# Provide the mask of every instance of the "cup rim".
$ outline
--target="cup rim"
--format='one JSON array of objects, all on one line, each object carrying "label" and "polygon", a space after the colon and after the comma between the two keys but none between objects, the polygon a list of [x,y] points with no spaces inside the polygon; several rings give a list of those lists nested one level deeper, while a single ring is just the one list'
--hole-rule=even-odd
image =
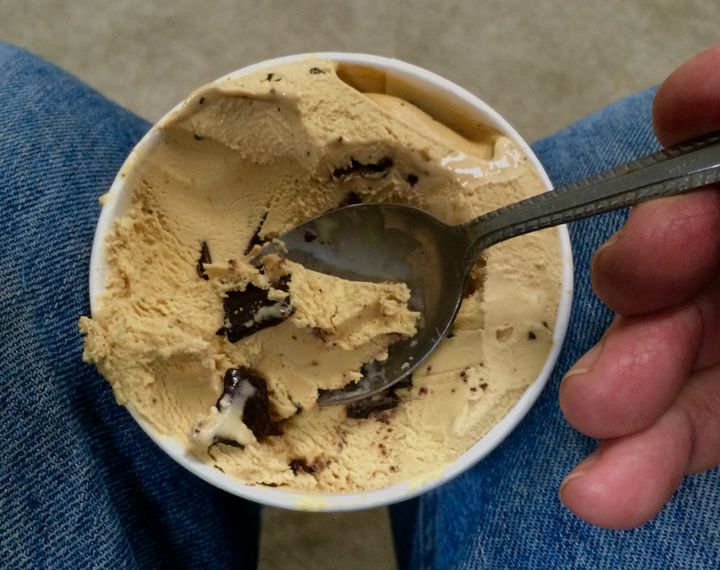
[{"label": "cup rim", "polygon": [[[315,493],[271,488],[243,483],[192,457],[176,439],[157,433],[130,404],[126,406],[132,417],[149,437],[171,458],[202,480],[234,495],[268,506],[305,511],[349,511],[384,506],[410,499],[448,482],[482,460],[510,434],[530,410],[550,378],[567,333],[573,296],[573,264],[569,233],[566,226],[557,226],[561,248],[562,276],[561,291],[551,349],[540,373],[504,417],[453,462],[443,467],[394,485],[362,492],[344,493]],[[375,67],[398,78],[409,80],[422,90],[440,92],[468,108],[486,124],[494,128],[517,144],[533,166],[548,191],[553,187],[547,174],[529,145],[504,118],[480,98],[452,82],[428,70],[395,58],[352,52],[310,52],[274,58],[246,66],[218,78],[216,82],[233,76],[312,57],[328,59],[343,63]],[[106,275],[104,239],[115,221],[129,207],[129,196],[123,190],[128,184],[133,167],[153,146],[157,136],[157,125],[183,105],[182,100],[153,126],[136,145],[123,164],[102,202],[103,206],[97,223],[90,260],[89,287],[91,312],[97,307],[98,297],[104,286]]]}]

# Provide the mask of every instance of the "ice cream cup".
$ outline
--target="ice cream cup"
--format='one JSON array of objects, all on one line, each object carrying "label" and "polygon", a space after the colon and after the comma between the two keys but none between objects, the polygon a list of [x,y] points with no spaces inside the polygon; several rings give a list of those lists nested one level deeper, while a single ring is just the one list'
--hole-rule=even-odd
[{"label": "ice cream cup", "polygon": [[[128,410],[140,426],[157,445],[178,463],[205,481],[232,494],[266,505],[297,510],[316,511],[345,511],[382,506],[409,499],[444,484],[479,462],[502,442],[524,417],[539,396],[552,372],[567,330],[572,297],[573,270],[569,236],[566,226],[558,228],[560,234],[562,262],[562,292],[553,337],[553,345],[541,372],[505,417],[469,449],[445,467],[401,483],[375,490],[353,493],[309,493],[245,484],[192,457],[178,441],[158,433],[129,405]],[[349,82],[364,90],[384,92],[403,97],[450,126],[459,126],[466,120],[484,123],[498,130],[517,144],[527,156],[548,189],[552,186],[541,164],[528,145],[506,120],[480,99],[457,85],[427,70],[395,59],[362,54],[331,52],[295,55],[266,61],[243,68],[229,75],[237,75],[311,56],[322,57],[340,62]],[[125,188],[131,183],[137,162],[150,151],[157,140],[158,132],[155,126],[144,136],[131,153],[119,172],[110,190],[102,199],[103,207],[96,230],[91,257],[89,283],[91,309],[95,308],[106,277],[105,237],[115,220],[128,209],[129,195]]]}]

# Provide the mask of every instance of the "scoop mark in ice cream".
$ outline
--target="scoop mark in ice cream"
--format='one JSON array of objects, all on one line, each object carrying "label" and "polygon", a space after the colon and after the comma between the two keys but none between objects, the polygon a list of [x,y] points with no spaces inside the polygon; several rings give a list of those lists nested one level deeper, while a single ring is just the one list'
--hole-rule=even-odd
[{"label": "scoop mark in ice cream", "polygon": [[196,270],[199,277],[205,280],[210,280],[205,269],[205,264],[211,264],[212,260],[208,245],[206,241],[203,241],[201,245],[200,256],[196,265]]},{"label": "scoop mark in ice cream", "polygon": [[[259,288],[249,283],[243,291],[228,291],[223,301],[225,318],[223,327],[217,331],[219,335],[225,335],[229,342],[234,343],[261,330],[278,324],[290,317],[294,310],[289,299],[279,301],[269,299],[269,290]],[[288,291],[288,278],[283,278],[274,286],[276,290]]]}]

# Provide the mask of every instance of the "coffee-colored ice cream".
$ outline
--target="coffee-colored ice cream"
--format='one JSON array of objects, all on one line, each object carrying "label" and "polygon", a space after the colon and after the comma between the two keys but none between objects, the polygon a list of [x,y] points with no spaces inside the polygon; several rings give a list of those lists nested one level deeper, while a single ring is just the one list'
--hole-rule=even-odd
[{"label": "coffee-colored ice cream", "polygon": [[508,203],[541,192],[545,188],[526,158],[512,142],[484,125],[458,122],[447,127],[422,110],[422,97],[400,97],[384,92],[362,92],[369,84],[383,91],[383,81],[367,81],[362,71],[323,60],[308,59],[216,81],[194,93],[157,127],[152,150],[126,170],[130,206],[106,238],[107,280],[92,317],[80,319],[85,339],[84,359],[94,363],[111,384],[119,402],[136,410],[157,432],[177,438],[193,454],[244,483],[325,492],[368,490],[420,476],[454,461],[506,414],[541,370],[549,352],[560,294],[560,244],[554,228],[490,247],[472,271],[471,284],[449,337],[408,382],[366,402],[320,409],[315,403],[319,390],[338,388],[361,377],[363,364],[384,357],[393,341],[413,336],[423,320],[408,304],[410,292],[404,283],[359,283],[313,272],[276,255],[249,263],[261,245],[313,215],[353,202],[393,201],[425,208],[452,225],[460,223]]}]

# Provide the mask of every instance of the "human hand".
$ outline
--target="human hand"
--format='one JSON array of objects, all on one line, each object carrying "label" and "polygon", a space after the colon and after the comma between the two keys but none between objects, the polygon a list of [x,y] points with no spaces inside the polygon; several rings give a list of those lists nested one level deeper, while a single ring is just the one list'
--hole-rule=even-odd
[{"label": "human hand", "polygon": [[[682,196],[660,199],[634,208],[625,226],[595,253],[592,269],[593,290],[618,315],[599,343],[577,362],[560,385],[560,406],[568,421],[580,432],[601,440],[599,447],[570,473],[560,489],[561,500],[572,512],[594,525],[618,529],[642,525],[654,516],[679,486],[684,475],[703,471],[720,464],[720,192],[715,187]],[[660,142],[668,146],[720,128],[720,43],[678,67],[659,88],[653,107],[654,126]]]}]

